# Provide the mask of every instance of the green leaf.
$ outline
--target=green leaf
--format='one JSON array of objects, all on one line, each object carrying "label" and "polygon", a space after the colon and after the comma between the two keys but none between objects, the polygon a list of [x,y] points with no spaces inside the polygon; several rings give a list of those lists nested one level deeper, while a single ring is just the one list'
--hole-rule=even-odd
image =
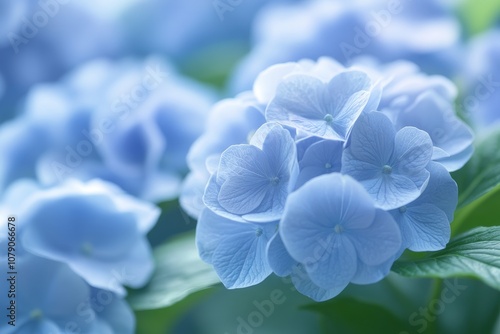
[{"label": "green leaf", "polygon": [[146,287],[139,290],[132,290],[129,294],[128,301],[134,310],[143,310],[163,308],[172,305],[193,293],[207,288],[220,282],[216,274],[210,265],[203,262],[199,257],[195,244],[194,233],[189,232],[168,242],[163,245],[156,248],[154,254],[156,265],[156,269],[150,282]]},{"label": "green leaf", "polygon": [[500,226],[493,227],[480,227],[459,236],[449,243],[446,249],[433,253],[428,257],[424,259],[409,262],[405,261],[396,261],[391,270],[406,277],[437,277],[442,278],[457,277],[471,277],[479,279],[495,289],[500,290]]},{"label": "green leaf", "polygon": [[493,23],[500,15],[500,2],[497,0],[464,0],[461,9],[461,15],[463,18],[470,34],[476,34],[481,32],[485,30],[490,27]]},{"label": "green leaf", "polygon": [[483,227],[496,226],[500,225],[500,208],[498,204],[500,201],[500,186],[498,186],[477,200],[467,206],[456,212],[454,221],[451,226],[453,235],[463,233],[476,227],[483,226]]},{"label": "green leaf", "polygon": [[399,333],[402,331],[410,331],[409,324],[397,317],[386,309],[379,305],[363,302],[349,298],[336,298],[326,302],[307,305],[304,309],[318,313],[325,317],[322,320],[322,332],[326,334],[335,333],[352,334],[365,333],[376,334]]},{"label": "green leaf", "polygon": [[171,333],[173,328],[182,317],[205,298],[211,295],[211,294],[215,289],[210,288],[196,292],[190,295],[181,301],[169,307],[151,310],[143,310],[135,312],[136,320],[136,333],[160,334]]},{"label": "green leaf", "polygon": [[471,159],[462,169],[457,172],[453,173],[453,177],[457,183],[459,188],[459,197],[458,208],[462,208],[483,196],[500,184],[500,149],[500,128],[485,137],[477,140],[475,153]]}]

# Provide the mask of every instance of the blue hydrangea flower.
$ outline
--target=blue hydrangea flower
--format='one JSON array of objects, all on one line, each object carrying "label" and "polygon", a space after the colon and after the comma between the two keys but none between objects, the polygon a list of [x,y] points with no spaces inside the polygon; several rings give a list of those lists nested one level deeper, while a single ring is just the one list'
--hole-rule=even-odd
[{"label": "blue hydrangea flower", "polygon": [[200,256],[205,262],[212,264],[223,284],[228,288],[240,288],[258,284],[272,273],[267,260],[266,249],[269,240],[276,231],[277,223],[254,224],[250,223],[242,223],[218,216],[206,208],[200,216],[197,226],[196,241]]},{"label": "blue hydrangea flower", "polygon": [[338,294],[343,290],[356,274],[358,260],[370,266],[380,265],[391,258],[401,247],[401,238],[399,228],[390,215],[384,211],[376,208],[374,202],[361,184],[348,176],[343,176],[337,172],[315,178],[293,193],[289,197],[280,228],[280,232],[283,242],[291,257],[303,265],[312,281],[318,286],[327,290],[333,290]]},{"label": "blue hydrangea flower", "polygon": [[[92,11],[81,2],[45,1],[41,5],[39,1],[27,0],[3,2],[0,17],[1,25],[6,24],[10,29],[4,31],[3,37],[0,42],[0,71],[4,76],[6,83],[6,92],[5,99],[0,102],[2,113],[0,120],[6,114],[13,115],[20,101],[32,86],[44,82],[56,80],[72,69],[91,59],[102,57],[115,57],[121,54],[125,49],[122,30],[118,30],[118,23],[106,17],[100,12]],[[43,22],[45,15],[48,19]],[[10,17],[5,20],[4,15]]]},{"label": "blue hydrangea flower", "polygon": [[500,57],[500,47],[498,41],[500,37],[500,28],[496,27],[479,35],[471,40],[467,47],[466,61],[463,62],[463,73],[465,85],[465,89],[464,96],[460,104],[463,110],[478,128],[486,128],[493,125],[497,125],[500,120],[500,114],[497,107],[500,103],[500,66],[498,60]]},{"label": "blue hydrangea flower", "polygon": [[[155,0],[140,4],[135,4],[130,8],[122,21],[123,29],[127,34],[130,43],[139,53],[161,52],[172,56],[177,62],[186,67],[190,66],[200,66],[200,62],[209,66],[210,62],[205,63],[204,59],[213,57],[214,50],[218,50],[217,57],[226,57],[230,60],[242,54],[241,48],[249,43],[251,27],[257,14],[263,8],[273,3],[298,2],[298,0],[257,0],[250,2],[239,2],[192,0],[188,0],[181,2]],[[212,69],[202,68],[206,72]],[[145,22],[144,17],[149,18]],[[225,60],[219,58],[219,62]],[[190,24],[186,25],[187,20]]]},{"label": "blue hydrangea flower", "polygon": [[[185,160],[189,147],[202,131],[206,112],[211,106],[214,97],[211,90],[175,74],[170,66],[156,58],[150,58],[142,62],[124,61],[114,62],[96,60],[69,74],[58,83],[35,86],[28,96],[24,113],[12,121],[4,124],[0,129],[0,148],[4,148],[8,158],[0,167],[0,189],[4,189],[12,182],[23,177],[35,178],[45,185],[54,185],[67,178],[86,180],[100,178],[116,184],[131,194],[152,201],[166,200],[178,196],[182,179],[188,169]],[[51,118],[47,117],[46,110],[51,110]],[[14,151],[14,142],[19,144]]]},{"label": "blue hydrangea flower", "polygon": [[239,221],[268,222],[279,219],[283,211],[288,193],[294,188],[298,172],[295,143],[289,131],[277,124],[272,124],[258,130],[254,137],[258,139],[265,138],[262,143],[235,145],[231,146],[222,153],[218,170],[210,179],[205,192],[204,201],[207,206],[216,213],[227,218]]},{"label": "blue hydrangea flower", "polygon": [[[229,85],[233,94],[248,89],[259,73],[274,64],[300,60],[304,58],[316,59],[323,56],[331,57],[349,66],[356,57],[369,55],[386,62],[402,59],[410,60],[429,72],[449,75],[456,72],[461,62],[461,30],[460,25],[452,9],[434,0],[427,0],[416,3],[409,2],[365,1],[353,1],[349,2],[338,0],[328,1],[316,0],[275,6],[263,11],[256,21],[253,38],[254,45],[251,51],[237,66]],[[421,31],[422,35],[414,34],[413,31]]]},{"label": "blue hydrangea flower", "polygon": [[432,162],[426,167],[430,172],[430,177],[428,185],[422,195],[412,202],[390,212],[400,227],[402,233],[403,245],[407,248],[413,251],[433,251],[443,249],[449,241],[451,232],[450,227],[458,201],[458,190],[457,185],[445,168],[438,163]]},{"label": "blue hydrangea flower", "polygon": [[[69,332],[90,333],[133,333],[135,326],[133,313],[125,302],[112,292],[92,288],[65,264],[28,254],[18,259],[17,266],[18,273],[16,280],[16,326],[14,327],[3,321],[0,325],[1,333],[49,333],[60,334]],[[7,310],[10,305],[10,299],[3,295],[0,304],[3,310]],[[3,260],[0,263],[6,267],[8,262]]]},{"label": "blue hydrangea flower", "polygon": [[338,140],[345,140],[351,128],[358,117],[368,104],[372,87],[371,79],[364,72],[356,71],[348,71],[337,74],[328,83],[324,83],[320,80],[312,76],[300,75],[291,75],[284,78],[278,87],[274,98],[266,109],[266,120],[271,121],[276,121],[286,125],[294,127],[312,135],[327,139]]},{"label": "blue hydrangea flower", "polygon": [[381,76],[393,77],[384,85],[380,104],[378,109],[392,120],[397,131],[406,126],[413,126],[427,132],[431,138],[434,146],[432,159],[441,163],[450,171],[458,170],[469,160],[473,152],[473,146],[474,136],[471,129],[457,116],[454,110],[454,101],[457,96],[457,89],[451,81],[441,76],[428,76],[419,72],[419,69],[409,62],[398,62],[384,67]]},{"label": "blue hydrangea flower", "polygon": [[239,144],[248,144],[255,133],[260,126],[265,123],[264,113],[262,104],[255,100],[252,94],[243,94],[233,99],[227,99],[215,104],[209,114],[204,133],[195,141],[189,151],[187,158],[188,164],[191,171],[185,179],[183,185],[180,197],[180,202],[184,210],[193,217],[197,218],[205,206],[202,200],[205,187],[210,177],[211,173],[215,172],[218,166],[220,157],[223,151],[229,146]]},{"label": "blue hydrangea flower", "polygon": [[381,209],[388,210],[393,209],[409,203],[419,197],[429,178],[429,173],[425,168],[432,158],[432,141],[427,133],[412,127],[406,127],[397,132],[388,118],[377,111],[363,115],[357,122],[350,137],[350,146],[344,151],[343,159],[342,172],[352,176],[364,186]]},{"label": "blue hydrangea flower", "polygon": [[109,290],[121,295],[125,293],[123,286],[140,287],[146,283],[153,270],[153,261],[150,247],[145,235],[155,224],[159,215],[159,209],[151,205],[124,194],[117,188],[97,180],[84,184],[76,181],[68,182],[58,187],[41,191],[31,197],[23,215],[24,225],[21,240],[23,247],[28,251],[39,256],[65,263],[91,286]]},{"label": "blue hydrangea flower", "polygon": [[[308,60],[274,65],[259,75],[249,96],[256,97],[252,102],[265,107],[266,121],[252,137],[249,144],[231,145],[220,155],[225,138],[205,136],[207,143],[198,143],[190,162],[194,177],[184,183],[194,198],[200,196],[205,174],[211,174],[204,193],[205,210],[197,230],[198,249],[202,258],[213,265],[226,286],[234,288],[257,284],[272,272],[279,276],[288,276],[298,291],[319,302],[336,296],[349,284],[372,284],[387,276],[394,262],[407,248],[418,251],[440,249],[449,241],[451,223],[458,199],[456,185],[448,172],[463,165],[470,157],[473,137],[469,128],[459,120],[451,107],[456,94],[456,87],[444,77],[424,75],[414,64],[400,62],[384,66],[366,59],[349,69],[328,58],[321,58],[316,62]],[[233,134],[229,124],[220,119],[229,142],[236,138],[242,143],[248,128],[235,123],[234,128],[240,135]],[[276,178],[278,167],[290,182],[276,190],[269,184],[284,178]],[[212,155],[203,155],[203,147]],[[246,245],[240,251],[237,245]]]},{"label": "blue hydrangea flower", "polygon": [[[303,149],[303,153],[299,156],[299,164],[300,172],[297,179],[296,188],[298,188],[308,181],[318,176],[329,173],[340,172],[341,168],[343,149],[344,143],[341,141],[329,140],[325,140],[315,137],[309,137],[299,141],[297,141],[297,150],[299,153],[299,148]],[[308,145],[309,141],[313,144]]]}]

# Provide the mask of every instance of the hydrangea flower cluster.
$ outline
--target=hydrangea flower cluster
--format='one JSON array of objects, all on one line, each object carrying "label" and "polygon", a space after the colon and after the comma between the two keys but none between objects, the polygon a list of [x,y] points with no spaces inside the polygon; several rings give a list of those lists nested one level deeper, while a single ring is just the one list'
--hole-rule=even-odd
[{"label": "hydrangea flower cluster", "polygon": [[402,62],[381,66],[368,60],[347,69],[330,58],[322,58],[315,62],[306,60],[272,66],[259,75],[252,91],[215,106],[206,132],[193,146],[190,153],[191,174],[185,184],[181,202],[188,212],[198,217],[197,244],[201,258],[212,265],[227,288],[241,288],[259,283],[273,272],[279,276],[290,276],[297,290],[317,301],[329,299],[340,293],[349,283],[366,284],[377,282],[388,274],[393,262],[407,249],[417,252],[443,249],[450,238],[450,226],[457,203],[458,189],[449,172],[462,167],[472,155],[473,132],[454,113],[453,106],[456,90],[452,83],[440,76],[425,76],[414,64]]},{"label": "hydrangea flower cluster", "polygon": [[473,39],[469,42],[467,59],[464,63],[464,81],[466,85],[464,95],[461,106],[477,127],[484,128],[496,124],[500,121],[500,114],[497,109],[500,103],[500,64],[498,60],[500,57],[500,46],[498,42],[500,38],[500,28],[496,28],[483,33]]},{"label": "hydrangea flower cluster", "polygon": [[[76,178],[84,181],[97,178],[112,182],[134,196],[156,202],[177,197],[180,191],[181,181],[187,170],[185,158],[190,146],[202,131],[206,112],[215,100],[215,94],[204,86],[177,74],[169,64],[156,57],[152,57],[142,62],[127,60],[113,62],[102,60],[95,60],[70,73],[58,83],[36,85],[28,94],[23,112],[19,117],[0,125],[0,148],[5,158],[0,167],[0,190],[5,189],[16,180],[23,178],[35,179],[44,185],[53,185],[70,178]],[[46,118],[47,112],[51,112],[52,118]]]},{"label": "hydrangea flower cluster", "polygon": [[[155,224],[161,211],[156,206],[127,195],[111,184],[96,180],[85,183],[73,180],[52,188],[40,189],[33,181],[23,180],[12,185],[4,196],[0,207],[2,212],[16,212],[16,271],[21,274],[17,276],[16,287],[17,318],[15,327],[4,321],[0,326],[1,333],[133,333],[135,326],[133,313],[123,298],[126,293],[124,286],[138,288],[146,283],[153,271],[152,251],[145,235]],[[0,238],[2,248],[7,249],[9,238],[7,226],[3,226]],[[2,309],[8,309],[11,299],[4,295],[0,300]],[[0,262],[7,269],[7,254],[3,253]]]},{"label": "hydrangea flower cluster", "polygon": [[[235,92],[250,88],[257,75],[266,68],[274,64],[308,58],[315,59],[322,56],[330,56],[346,65],[352,64],[356,57],[370,55],[384,62],[404,59],[414,62],[428,72],[449,75],[456,72],[460,63],[461,49],[461,27],[449,4],[443,1],[427,0],[416,2],[409,1],[361,0],[346,1],[338,0],[314,0],[295,3],[285,3],[264,9],[255,20],[253,35],[254,46],[238,65],[232,77],[230,88]],[[439,30],[439,34],[432,33]]]}]

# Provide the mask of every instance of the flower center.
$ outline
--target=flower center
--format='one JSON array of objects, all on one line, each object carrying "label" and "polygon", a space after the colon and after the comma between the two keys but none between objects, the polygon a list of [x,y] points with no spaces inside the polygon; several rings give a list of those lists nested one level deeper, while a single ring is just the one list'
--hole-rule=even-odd
[{"label": "flower center", "polygon": [[324,121],[326,121],[328,123],[332,123],[334,119],[332,115],[330,114],[326,114],[324,117]]},{"label": "flower center", "polygon": [[407,209],[407,207],[405,206],[403,206],[399,208],[399,212],[402,214],[406,213]]},{"label": "flower center", "polygon": [[271,184],[276,186],[277,185],[279,184],[280,180],[280,178],[276,176],[271,178],[270,177],[270,182]]},{"label": "flower center", "polygon": [[259,237],[263,234],[263,230],[261,228],[257,228],[256,231],[256,236]]},{"label": "flower center", "polygon": [[344,230],[344,228],[339,224],[337,224],[334,228],[335,233],[339,234],[343,232]]},{"label": "flower center", "polygon": [[39,309],[38,308],[33,310],[32,310],[30,314],[30,318],[33,319],[38,319],[42,318],[43,314],[43,312]]},{"label": "flower center", "polygon": [[325,169],[329,169],[333,167],[332,166],[330,163],[326,163],[325,165]]},{"label": "flower center", "polygon": [[384,174],[390,175],[391,174],[393,169],[392,168],[392,167],[388,165],[384,165],[382,168],[383,175]]},{"label": "flower center", "polygon": [[88,256],[92,255],[94,249],[91,243],[87,242],[84,242],[81,246],[81,251],[84,255]]}]

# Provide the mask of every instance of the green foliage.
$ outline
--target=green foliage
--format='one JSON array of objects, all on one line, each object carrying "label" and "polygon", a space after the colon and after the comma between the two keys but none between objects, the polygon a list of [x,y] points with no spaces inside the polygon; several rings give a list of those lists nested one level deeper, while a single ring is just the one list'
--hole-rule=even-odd
[{"label": "green foliage", "polygon": [[433,253],[428,257],[420,260],[412,261],[398,261],[393,265],[392,270],[401,275],[408,277],[432,277],[445,278],[461,276],[478,278],[495,289],[500,290],[500,226],[493,227],[481,227],[470,231],[454,239],[444,250]]},{"label": "green foliage", "polygon": [[496,0],[464,0],[462,5],[460,9],[460,14],[463,19],[469,34],[476,34],[481,32],[485,30],[492,25],[493,22],[500,17],[500,1]]},{"label": "green foliage", "polygon": [[459,198],[458,208],[462,208],[470,204],[481,197],[486,194],[500,184],[500,128],[485,137],[478,140],[476,144],[476,149],[472,158],[462,169],[452,174],[458,185],[460,193]]},{"label": "green foliage", "polygon": [[188,296],[192,293],[205,289],[218,283],[219,280],[212,267],[205,263],[199,258],[194,239],[194,233],[189,232],[174,239],[155,249],[154,254],[156,265],[156,269],[150,283],[144,288],[130,292],[128,301],[134,310],[146,310],[163,308],[172,305]]},{"label": "green foliage", "polygon": [[313,304],[304,307],[305,309],[316,312],[322,315],[322,332],[326,334],[333,333],[353,334],[364,333],[378,334],[399,333],[410,329],[408,323],[400,319],[386,309],[379,305],[367,303],[348,298],[336,298],[326,302]]}]

